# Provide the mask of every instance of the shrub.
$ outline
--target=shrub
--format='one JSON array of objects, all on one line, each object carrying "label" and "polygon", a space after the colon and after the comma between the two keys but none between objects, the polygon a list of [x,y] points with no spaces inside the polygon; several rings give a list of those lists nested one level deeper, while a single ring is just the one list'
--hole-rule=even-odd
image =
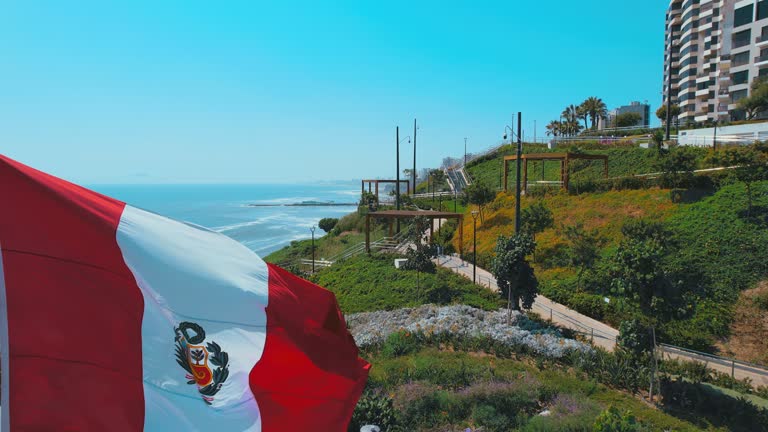
[{"label": "shrub", "polygon": [[322,229],[327,233],[330,233],[336,225],[338,223],[339,219],[335,218],[324,218],[319,221],[318,226]]},{"label": "shrub", "polygon": [[768,410],[759,408],[749,401],[743,398],[734,398],[712,388],[706,387],[701,384],[686,382],[680,379],[674,380],[662,377],[660,389],[664,402],[668,409],[673,409],[704,418],[716,426],[725,426],[734,431],[748,431],[753,432],[768,431]]},{"label": "shrub", "polygon": [[392,399],[376,390],[372,390],[367,388],[361,397],[354,411],[348,427],[348,432],[359,432],[362,426],[370,424],[379,426],[384,431],[391,431],[397,423],[396,417],[396,413],[393,407]]},{"label": "shrub", "polygon": [[593,429],[594,432],[637,432],[643,430],[641,426],[630,412],[621,413],[616,407],[611,406],[596,418]]},{"label": "shrub", "polygon": [[627,320],[622,322],[619,329],[620,333],[617,342],[618,346],[630,353],[637,358],[642,356],[651,352],[653,348],[653,342],[651,332],[649,328],[641,323],[638,319]]},{"label": "shrub", "polygon": [[386,357],[397,357],[409,354],[417,351],[420,347],[420,339],[419,335],[406,331],[393,332],[388,336],[382,347],[382,355]]}]

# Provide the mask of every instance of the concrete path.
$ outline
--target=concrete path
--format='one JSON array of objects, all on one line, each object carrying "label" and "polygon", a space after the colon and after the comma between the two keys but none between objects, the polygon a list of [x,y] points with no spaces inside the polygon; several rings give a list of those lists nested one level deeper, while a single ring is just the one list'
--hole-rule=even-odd
[{"label": "concrete path", "polygon": [[[572,310],[541,295],[537,295],[532,310],[544,318],[552,320],[556,324],[573,330],[591,339],[595,345],[602,347],[610,351],[615,347],[618,331],[605,324]],[[454,256],[441,256],[435,260],[441,266],[463,275],[469,279],[473,277],[473,265]],[[495,279],[490,272],[477,266],[476,273],[477,283],[488,287],[492,290],[498,292],[498,287]]]},{"label": "concrete path", "polygon": [[[571,329],[589,338],[595,345],[611,351],[615,348],[617,338],[619,334],[618,330],[538,294],[535,300],[532,311],[560,326]],[[660,345],[663,357],[667,359],[677,359],[704,363],[709,369],[728,374],[740,380],[747,378],[752,380],[753,385],[760,386],[768,386],[768,370],[758,366],[723,358],[711,357],[701,353],[685,351],[675,347]],[[440,256],[434,260],[439,265],[471,279],[473,278],[473,265],[455,256]],[[476,267],[476,283],[485,286],[494,291],[499,291],[496,281],[492,274],[487,270]]]}]

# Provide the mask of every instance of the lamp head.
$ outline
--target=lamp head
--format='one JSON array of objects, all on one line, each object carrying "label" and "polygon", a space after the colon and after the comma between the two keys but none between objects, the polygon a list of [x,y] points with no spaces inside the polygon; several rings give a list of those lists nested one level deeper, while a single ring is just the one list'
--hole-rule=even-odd
[{"label": "lamp head", "polygon": [[313,234],[315,232],[316,226],[313,225],[310,229],[310,230]]},{"label": "lamp head", "polygon": [[503,139],[506,140],[507,138],[507,134],[506,133],[503,135]]}]

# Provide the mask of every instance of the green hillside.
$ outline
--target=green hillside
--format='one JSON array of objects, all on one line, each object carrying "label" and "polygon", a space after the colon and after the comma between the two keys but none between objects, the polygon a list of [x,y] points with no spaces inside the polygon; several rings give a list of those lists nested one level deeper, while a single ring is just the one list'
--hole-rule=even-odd
[{"label": "green hillside", "polygon": [[[747,217],[747,198],[745,185],[725,173],[711,180],[692,179],[681,203],[672,203],[669,190],[656,187],[578,194],[561,191],[538,197],[523,197],[523,209],[537,202],[543,203],[553,214],[554,226],[537,235],[536,271],[542,293],[583,313],[618,327],[621,321],[639,316],[656,327],[661,341],[691,348],[713,351],[717,341],[727,337],[735,303],[741,291],[754,287],[757,282],[768,278],[768,194],[768,182],[762,181],[753,185],[753,212]],[[625,240],[621,228],[628,223],[640,219],[661,224],[669,244],[653,262],[657,286],[644,310],[637,294],[622,293],[614,281],[621,268],[617,268],[617,251]],[[477,242],[478,264],[488,268],[496,240],[500,234],[508,234],[513,230],[515,201],[511,192],[499,194],[486,208],[482,220],[478,220]],[[589,153],[606,154],[610,157],[610,176],[623,176],[653,171],[657,156],[655,151],[636,148],[613,148]],[[579,271],[571,262],[571,244],[565,235],[566,227],[582,226],[585,232],[594,234],[600,259],[584,271],[582,281],[577,280]],[[497,181],[501,155],[495,155],[468,168],[474,178],[488,182]],[[695,156],[697,167],[703,167],[709,153],[706,149],[685,149]],[[599,176],[599,166],[574,168],[583,178]],[[472,245],[472,217],[466,217],[464,229],[464,245]],[[508,147],[500,153],[510,153]]]}]

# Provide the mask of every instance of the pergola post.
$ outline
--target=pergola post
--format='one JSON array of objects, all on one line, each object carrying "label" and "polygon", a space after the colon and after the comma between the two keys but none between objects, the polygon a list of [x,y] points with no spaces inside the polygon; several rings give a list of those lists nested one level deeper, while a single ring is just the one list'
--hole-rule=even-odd
[{"label": "pergola post", "polygon": [[528,179],[528,159],[524,157],[523,162],[523,193],[527,195]]},{"label": "pergola post", "polygon": [[365,192],[365,182],[363,179],[361,182],[361,197]]},{"label": "pergola post", "polygon": [[503,186],[503,190],[506,192],[508,189],[508,161],[509,160],[505,159],[504,160],[503,166],[504,164],[503,173],[503,182],[504,182]]},{"label": "pergola post", "polygon": [[379,183],[377,180],[375,183],[375,192],[377,199],[378,201],[379,199]]},{"label": "pergola post", "polygon": [[564,162],[565,168],[564,187],[566,191],[566,193],[569,189],[569,185],[570,167],[569,165],[570,161],[569,157],[569,153],[566,153]]},{"label": "pergola post", "polygon": [[365,238],[366,244],[366,251],[369,256],[371,252],[370,247],[370,213],[366,214],[366,234]]}]

